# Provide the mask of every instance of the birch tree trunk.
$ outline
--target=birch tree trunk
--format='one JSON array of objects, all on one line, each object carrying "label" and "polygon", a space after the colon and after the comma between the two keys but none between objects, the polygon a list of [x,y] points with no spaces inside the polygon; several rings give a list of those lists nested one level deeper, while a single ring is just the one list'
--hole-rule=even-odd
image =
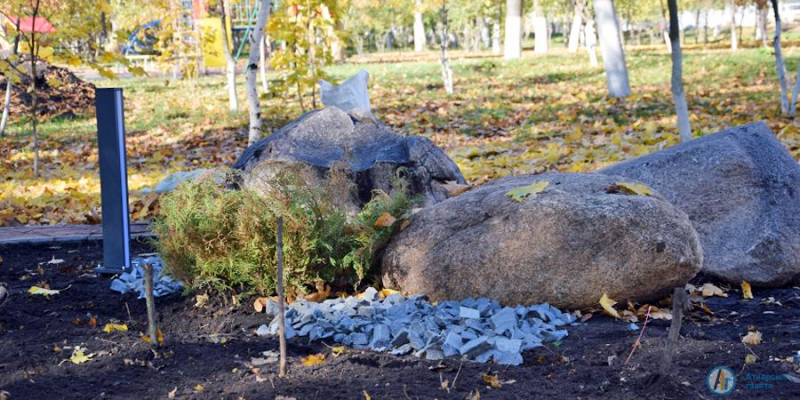
[{"label": "birch tree trunk", "polygon": [[547,54],[549,45],[548,38],[548,21],[546,17],[539,1],[538,0],[534,2],[534,24],[535,46],[535,54]]},{"label": "birch tree trunk", "polygon": [[606,72],[609,95],[616,98],[623,98],[630,96],[630,88],[626,63],[623,49],[620,40],[619,29],[613,2],[612,0],[594,0],[595,17],[597,22],[601,51],[603,58]]},{"label": "birch tree trunk", "polygon": [[591,19],[587,19],[585,30],[585,40],[586,46],[590,59],[590,66],[594,68],[598,67],[599,63],[598,62],[596,51],[597,36],[595,30],[595,23],[594,19],[589,18]]},{"label": "birch tree trunk", "polygon": [[423,20],[423,14],[421,9],[422,5],[422,0],[415,0],[414,21],[413,29],[414,35],[414,40],[415,52],[420,52],[425,51],[426,47],[426,41],[424,25]]},{"label": "birch tree trunk", "polygon": [[271,0],[260,0],[259,10],[255,25],[249,35],[250,50],[246,70],[246,92],[248,100],[249,116],[249,122],[248,145],[255,143],[261,136],[261,128],[262,124],[259,98],[257,90],[257,74],[259,58],[259,53],[258,49],[259,43],[263,41],[264,31],[270,11],[271,5]]},{"label": "birch tree trunk", "polygon": [[738,37],[736,19],[736,4],[735,0],[730,0],[731,14],[730,24],[731,38],[731,50],[734,51],[738,50]]},{"label": "birch tree trunk", "polygon": [[574,2],[574,14],[570,30],[569,40],[568,41],[568,48],[570,53],[575,53],[578,51],[580,39],[581,29],[583,22],[582,18],[584,10],[585,2],[581,0]]},{"label": "birch tree trunk", "polygon": [[441,42],[441,68],[443,80],[443,84],[447,94],[450,97],[453,93],[453,75],[452,68],[450,65],[447,52],[449,44],[448,19],[448,12],[446,0],[443,0],[441,10],[442,37]]},{"label": "birch tree trunk", "polygon": [[785,64],[783,59],[781,47],[781,30],[782,26],[778,7],[777,0],[771,0],[773,7],[775,22],[775,34],[773,38],[773,44],[776,61],[776,68],[781,94],[781,110],[784,115],[794,115],[798,90],[800,90],[800,85],[796,84],[793,93],[791,105],[788,96],[788,87]]},{"label": "birch tree trunk", "polygon": [[269,93],[269,84],[266,73],[266,66],[267,62],[266,55],[267,37],[266,36],[260,41],[259,52],[259,67],[260,77],[262,89],[262,93],[265,94]]},{"label": "birch tree trunk", "polygon": [[505,32],[504,55],[504,59],[515,59],[521,57],[522,45],[522,0],[506,0],[506,21]]},{"label": "birch tree trunk", "polygon": [[[0,121],[0,136],[3,135],[6,128],[9,117],[10,105],[11,97],[13,86],[11,80],[8,76],[6,79],[7,80],[5,96],[3,106],[2,118]],[[20,19],[18,16],[15,23],[15,32],[16,32],[13,45],[12,52],[13,55],[17,55],[19,51],[19,43],[21,35],[19,31]]]},{"label": "birch tree trunk", "polygon": [[238,112],[238,101],[236,87],[236,62],[231,51],[231,45],[227,33],[227,16],[229,13],[229,2],[222,0],[220,2],[221,23],[222,31],[223,52],[226,59],[226,69],[227,85],[229,101],[229,110],[232,114]]},{"label": "birch tree trunk", "polygon": [[671,90],[677,116],[680,139],[684,142],[691,140],[692,136],[687,103],[682,81],[682,52],[681,47],[677,0],[668,0],[668,4],[670,23],[669,29],[672,46],[671,54],[672,62]]}]

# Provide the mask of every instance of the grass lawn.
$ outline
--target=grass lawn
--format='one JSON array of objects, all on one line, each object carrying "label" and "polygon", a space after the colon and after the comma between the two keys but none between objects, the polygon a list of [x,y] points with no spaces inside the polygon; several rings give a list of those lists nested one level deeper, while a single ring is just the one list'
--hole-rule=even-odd
[{"label": "grass lawn", "polygon": [[[467,57],[464,53],[453,52],[456,94],[448,99],[443,90],[436,51],[421,56],[405,53],[371,55],[368,59],[328,68],[334,78],[344,79],[362,67],[371,73],[371,99],[376,116],[402,134],[429,136],[455,159],[470,182],[479,183],[498,176],[554,170],[563,171],[591,171],[607,164],[642,155],[677,143],[678,138],[669,87],[671,61],[663,46],[631,48],[626,51],[633,95],[625,100],[608,99],[603,68],[590,69],[586,52],[571,56],[559,46],[548,56],[536,56],[528,51],[521,60],[505,61],[488,53]],[[181,82],[158,77],[93,82],[99,86],[119,86],[125,89],[129,182],[133,220],[144,221],[158,211],[154,194],[142,194],[142,189],[154,187],[165,175],[177,170],[230,165],[246,145],[247,109],[233,115],[228,112],[224,77],[215,76]],[[100,202],[94,115],[86,115],[73,120],[50,120],[41,125],[43,178],[32,178],[29,128],[24,120],[12,120],[9,136],[0,139],[0,218],[0,226],[23,224],[98,223]],[[695,136],[706,135],[730,126],[765,120],[796,158],[800,158],[799,125],[779,115],[779,97],[773,53],[749,41],[746,48],[732,54],[724,43],[685,46],[684,53],[684,79]],[[296,99],[264,99],[262,105],[269,129],[279,127],[302,113]],[[797,65],[800,49],[786,44],[787,67],[791,72]],[[240,102],[244,108],[244,77],[240,77]]]}]

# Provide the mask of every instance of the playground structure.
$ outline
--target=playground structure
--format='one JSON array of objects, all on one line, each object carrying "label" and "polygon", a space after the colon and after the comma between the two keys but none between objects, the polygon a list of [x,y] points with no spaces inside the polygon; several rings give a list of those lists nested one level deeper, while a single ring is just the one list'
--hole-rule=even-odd
[{"label": "playground structure", "polygon": [[[184,43],[182,52],[195,54],[183,54],[184,57],[200,59],[204,68],[217,68],[226,66],[223,43],[223,26],[221,18],[212,14],[206,0],[173,0],[174,12],[180,16],[172,20],[174,35]],[[232,2],[226,21],[225,26],[231,48],[232,54],[236,60],[242,55],[249,34],[254,24],[259,4],[257,0],[241,0]],[[122,54],[133,63],[143,63],[146,70],[153,56],[156,32],[162,28],[162,20],[155,20],[144,24],[132,32],[121,49]]]}]

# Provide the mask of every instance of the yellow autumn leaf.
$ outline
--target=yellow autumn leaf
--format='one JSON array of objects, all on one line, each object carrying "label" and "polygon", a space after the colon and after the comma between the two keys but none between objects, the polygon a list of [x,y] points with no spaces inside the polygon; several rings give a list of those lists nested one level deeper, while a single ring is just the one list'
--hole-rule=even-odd
[{"label": "yellow autumn leaf", "polygon": [[510,190],[505,195],[510,197],[514,200],[520,203],[531,194],[537,194],[543,192],[549,185],[550,181],[539,181],[529,185],[520,187]]},{"label": "yellow autumn leaf", "polygon": [[308,367],[324,363],[326,360],[325,354],[319,353],[318,354],[310,355],[301,359],[302,364],[307,367]]},{"label": "yellow autumn leaf", "polygon": [[334,356],[338,356],[343,354],[346,352],[346,348],[343,346],[336,346],[331,348],[332,353]]},{"label": "yellow autumn leaf", "polygon": [[386,227],[390,227],[396,220],[397,219],[390,214],[388,213],[384,213],[380,216],[379,216],[374,225],[375,228]]},{"label": "yellow autumn leaf", "polygon": [[200,308],[204,306],[209,299],[209,295],[207,293],[205,294],[196,295],[195,299],[196,301],[194,305],[194,307],[196,307]]},{"label": "yellow autumn leaf", "polygon": [[89,361],[95,354],[93,353],[88,355],[84,353],[84,349],[80,348],[81,347],[76,347],[73,352],[71,358],[70,356],[70,361],[75,364],[81,364]]},{"label": "yellow autumn leaf", "polygon": [[619,319],[620,317],[619,313],[615,310],[613,306],[617,304],[617,302],[609,298],[605,292],[600,299],[599,302],[601,306],[607,314],[615,318]]},{"label": "yellow autumn leaf", "polygon": [[204,386],[200,384],[197,384],[197,385],[193,387],[193,391],[197,393],[197,392],[201,392],[204,391]]},{"label": "yellow autumn leaf", "polygon": [[447,197],[454,197],[464,193],[471,189],[470,185],[459,184],[455,181],[448,181],[441,186],[447,191]]},{"label": "yellow autumn leaf", "polygon": [[371,400],[371,396],[369,394],[366,390],[363,390],[363,392],[364,400]]},{"label": "yellow autumn leaf", "polygon": [[43,288],[37,286],[33,286],[27,291],[31,294],[38,295],[43,295],[47,296],[52,295],[56,295],[60,293],[60,291],[59,290],[55,290]]},{"label": "yellow autumn leaf", "polygon": [[380,290],[378,294],[379,294],[379,298],[382,299],[387,297],[392,294],[400,294],[400,291],[392,289],[385,288],[381,290]]},{"label": "yellow autumn leaf", "polygon": [[483,381],[490,385],[493,388],[498,389],[502,387],[502,384],[499,379],[498,375],[494,374],[496,375],[483,374]]},{"label": "yellow autumn leaf", "polygon": [[700,288],[702,297],[710,297],[714,296],[723,297],[728,297],[727,293],[726,293],[720,288],[710,283],[706,283]]},{"label": "yellow autumn leaf", "polygon": [[754,298],[752,292],[751,285],[746,281],[742,281],[741,286],[743,294],[743,299],[752,299]]},{"label": "yellow autumn leaf", "polygon": [[651,196],[653,191],[648,187],[642,184],[631,183],[625,182],[617,182],[612,185],[611,192],[620,192],[626,194],[632,195]]},{"label": "yellow autumn leaf", "polygon": [[107,323],[102,330],[107,333],[111,333],[117,331],[123,332],[127,332],[128,328],[126,324]]},{"label": "yellow autumn leaf", "polygon": [[748,364],[754,364],[757,362],[758,358],[757,356],[751,353],[748,353],[745,358],[745,363]]},{"label": "yellow autumn leaf", "polygon": [[755,330],[754,331],[750,331],[746,336],[742,338],[742,342],[749,345],[753,345],[753,346],[761,344],[762,340],[762,335],[759,331]]}]

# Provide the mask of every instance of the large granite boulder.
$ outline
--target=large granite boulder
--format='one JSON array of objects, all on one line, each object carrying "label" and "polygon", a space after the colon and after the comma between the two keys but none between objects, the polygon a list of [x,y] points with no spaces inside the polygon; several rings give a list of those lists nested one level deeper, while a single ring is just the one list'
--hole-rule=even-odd
[{"label": "large granite boulder", "polygon": [[654,188],[673,204],[688,214],[700,237],[704,252],[703,272],[737,284],[743,280],[758,286],[777,286],[786,284],[800,277],[800,167],[764,123],[754,123],[726,130],[600,170],[602,174],[620,175],[641,181]]},{"label": "large granite boulder", "polygon": [[[416,294],[426,294],[433,300],[488,297],[509,305],[548,302],[558,307],[581,308],[597,303],[604,293],[616,300],[648,300],[664,295],[674,287],[683,285],[701,269],[702,252],[697,235],[687,216],[655,192],[648,195],[626,194],[626,187],[636,188],[632,179],[594,174],[567,174],[549,173],[500,179],[421,211],[413,217],[409,226],[392,239],[385,252],[382,264],[382,279],[385,286]],[[542,192],[514,200],[508,192],[543,181],[550,182]]]},{"label": "large granite boulder", "polygon": [[350,175],[356,185],[358,201],[362,204],[370,200],[372,191],[378,189],[391,192],[392,182],[398,172],[407,179],[411,195],[423,195],[427,206],[446,200],[448,192],[444,186],[449,180],[462,184],[466,183],[456,164],[439,148],[427,138],[414,136],[408,137],[397,134],[365,112],[354,110],[348,113],[334,107],[309,112],[247,148],[233,167],[244,171],[243,186],[256,187],[286,168],[299,166],[313,170],[312,179],[324,179],[330,167],[339,162]]}]

